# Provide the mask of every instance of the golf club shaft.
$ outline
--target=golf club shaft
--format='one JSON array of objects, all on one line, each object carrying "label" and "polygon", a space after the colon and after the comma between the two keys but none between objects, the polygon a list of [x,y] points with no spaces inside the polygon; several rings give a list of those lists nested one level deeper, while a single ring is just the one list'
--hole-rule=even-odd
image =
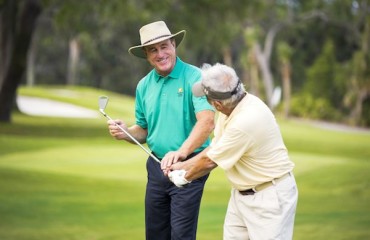
[{"label": "golf club shaft", "polygon": [[[119,125],[116,123],[114,124],[121,130],[128,136],[129,136],[132,141],[133,141],[139,146],[150,156],[157,162],[160,163],[160,160],[150,152],[141,144],[127,131]],[[105,113],[106,112],[101,111],[102,114],[108,119],[113,121],[114,122],[115,122],[112,118]]]}]

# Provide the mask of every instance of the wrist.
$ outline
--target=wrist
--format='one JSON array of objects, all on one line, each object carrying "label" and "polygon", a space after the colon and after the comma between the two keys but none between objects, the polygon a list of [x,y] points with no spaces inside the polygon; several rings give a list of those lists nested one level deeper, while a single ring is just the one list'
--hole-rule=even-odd
[{"label": "wrist", "polygon": [[190,181],[185,178],[186,172],[186,171],[182,169],[183,170],[175,170],[169,173],[169,177],[170,181],[172,181],[176,186],[181,188],[182,187],[192,182]]},{"label": "wrist", "polygon": [[188,179],[186,176],[188,172],[186,170],[185,173],[183,176],[184,183],[185,182],[188,184],[192,182],[193,181],[189,180]]},{"label": "wrist", "polygon": [[192,153],[188,151],[190,150],[189,149],[181,147],[178,151],[179,153],[180,151],[181,156],[185,157],[184,158],[184,159]]}]

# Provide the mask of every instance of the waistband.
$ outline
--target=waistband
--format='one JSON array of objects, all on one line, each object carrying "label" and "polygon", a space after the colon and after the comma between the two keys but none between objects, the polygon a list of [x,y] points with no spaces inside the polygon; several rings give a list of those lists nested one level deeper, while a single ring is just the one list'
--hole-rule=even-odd
[{"label": "waistband", "polygon": [[[201,152],[194,152],[190,154],[189,154],[185,160],[183,161],[185,161],[195,156]],[[152,151],[151,153],[161,161],[162,159],[161,157],[160,159],[156,153]]]},{"label": "waistband", "polygon": [[279,182],[286,178],[286,177],[291,176],[291,172],[289,172],[285,174],[278,178],[276,178],[270,181],[257,185],[254,187],[250,189],[239,191],[240,194],[245,195],[252,195],[257,192],[261,191],[273,185],[274,185]]}]

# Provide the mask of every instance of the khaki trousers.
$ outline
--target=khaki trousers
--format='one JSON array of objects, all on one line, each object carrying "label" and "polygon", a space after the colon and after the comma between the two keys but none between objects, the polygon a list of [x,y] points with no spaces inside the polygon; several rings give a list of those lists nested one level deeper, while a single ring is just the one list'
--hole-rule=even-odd
[{"label": "khaki trousers", "polygon": [[291,240],[293,236],[294,221],[298,197],[298,192],[295,180],[292,173],[287,177],[274,185],[251,195],[241,195],[238,190],[232,189],[224,224],[224,240]]}]

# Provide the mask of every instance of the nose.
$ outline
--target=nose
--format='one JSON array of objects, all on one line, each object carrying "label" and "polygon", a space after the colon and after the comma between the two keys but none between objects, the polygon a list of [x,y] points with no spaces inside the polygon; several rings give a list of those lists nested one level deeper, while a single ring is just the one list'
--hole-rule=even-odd
[{"label": "nose", "polygon": [[159,57],[161,57],[163,55],[164,51],[165,50],[159,49],[158,48],[157,55]]}]

